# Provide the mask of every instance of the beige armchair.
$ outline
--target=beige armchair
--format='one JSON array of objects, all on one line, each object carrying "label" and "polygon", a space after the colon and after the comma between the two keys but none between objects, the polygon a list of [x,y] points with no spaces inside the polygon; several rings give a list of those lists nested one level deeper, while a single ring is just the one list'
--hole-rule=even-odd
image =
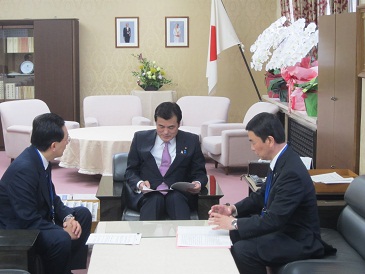
[{"label": "beige armchair", "polygon": [[[0,111],[4,142],[6,154],[9,158],[14,159],[27,147],[30,145],[30,140],[33,120],[37,116],[44,113],[49,113],[50,111],[46,103],[38,99],[30,99],[28,100],[17,100],[4,102],[0,104]],[[70,121],[65,121],[65,124],[68,129],[79,128],[80,126],[78,122]]]},{"label": "beige armchair", "polygon": [[142,105],[139,97],[132,95],[101,95],[97,96],[89,96],[84,98],[83,104],[84,122],[86,127],[104,126],[125,125],[151,125],[151,120],[142,116]]},{"label": "beige armchair", "polygon": [[235,123],[213,124],[208,126],[207,133],[207,137],[204,138],[202,142],[202,148],[207,152],[208,156],[215,161],[215,167],[217,168],[219,162],[225,169],[227,175],[229,171],[229,167],[240,166],[247,166],[250,161],[258,160],[257,155],[251,150],[251,146],[245,128],[248,122],[257,114],[263,112],[276,113],[280,110],[276,105],[265,102],[258,102],[250,107],[247,112],[242,123]]},{"label": "beige armchair", "polygon": [[184,96],[177,100],[176,104],[177,103],[180,107],[182,111],[182,120],[180,125],[180,129],[186,131],[194,133],[200,136],[201,142],[207,135],[208,125],[212,124],[221,123],[226,123],[228,118],[228,113],[230,105],[230,99],[225,97],[207,96]]}]

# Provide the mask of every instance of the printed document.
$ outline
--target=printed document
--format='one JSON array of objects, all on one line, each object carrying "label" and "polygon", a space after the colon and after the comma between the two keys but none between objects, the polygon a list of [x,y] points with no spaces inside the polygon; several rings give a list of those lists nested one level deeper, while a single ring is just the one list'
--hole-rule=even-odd
[{"label": "printed document", "polygon": [[211,226],[178,226],[177,233],[177,247],[219,247],[230,248],[232,244],[229,236],[229,232],[226,230],[213,230]]},{"label": "printed document", "polygon": [[327,184],[332,184],[347,183],[351,183],[353,180],[353,178],[345,178],[335,172],[331,172],[333,173],[328,173],[317,175],[315,175],[311,176],[312,180],[312,181]]},{"label": "printed document", "polygon": [[86,245],[100,244],[110,244],[129,245],[139,245],[140,243],[142,234],[140,233],[91,233],[86,243]]}]

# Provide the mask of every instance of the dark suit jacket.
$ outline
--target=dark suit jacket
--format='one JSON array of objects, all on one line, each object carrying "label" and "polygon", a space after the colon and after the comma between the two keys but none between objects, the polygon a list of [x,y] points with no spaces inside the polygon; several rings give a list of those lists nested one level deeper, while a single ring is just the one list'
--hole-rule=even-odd
[{"label": "dark suit jacket", "polygon": [[[157,133],[156,130],[149,130],[136,132],[133,139],[128,157],[128,161],[126,173],[126,178],[131,188],[135,189],[137,183],[142,180],[149,180],[152,189],[156,189],[163,181],[169,186],[176,182],[184,181],[186,182],[199,181],[203,188],[207,183],[207,178],[205,166],[205,159],[202,153],[198,135],[182,131],[179,130],[176,136],[176,156],[170,167],[163,178],[161,174],[154,158],[150,151],[154,146]],[[137,208],[137,203],[143,194],[137,194],[129,202],[129,206],[133,208]]]},{"label": "dark suit jacket", "polygon": [[[44,167],[35,148],[31,146],[26,149],[15,159],[1,178],[0,187],[0,228],[9,229],[52,229],[56,228],[51,221],[51,206],[50,193],[48,189],[48,181]],[[55,193],[53,183],[53,187],[55,214],[55,222],[62,225],[63,218],[69,214],[74,214],[73,209],[66,207]]]},{"label": "dark suit jacket", "polygon": [[281,263],[292,260],[303,259],[313,256],[319,256],[323,255],[323,246],[320,239],[320,229],[316,198],[314,186],[309,174],[298,155],[289,146],[286,150],[279,158],[274,169],[273,179],[267,207],[267,213],[260,217],[260,213],[264,205],[264,201],[266,184],[264,184],[260,190],[246,198],[236,204],[238,215],[240,217],[256,214],[248,218],[238,218],[239,235],[243,239],[258,237],[258,244],[259,256],[266,261],[276,263]]}]

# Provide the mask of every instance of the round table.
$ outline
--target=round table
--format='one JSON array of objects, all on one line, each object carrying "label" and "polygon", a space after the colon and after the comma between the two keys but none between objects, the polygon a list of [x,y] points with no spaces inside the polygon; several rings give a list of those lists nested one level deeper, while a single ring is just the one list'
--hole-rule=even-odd
[{"label": "round table", "polygon": [[155,129],[155,126],[135,126],[129,125],[127,126],[107,126],[72,129],[68,131],[71,139],[64,152],[60,160],[59,166],[67,168],[78,168],[80,173],[93,175],[97,174],[108,175],[112,175],[112,158],[114,154],[122,152],[129,152],[130,146],[135,132],[145,130]]}]

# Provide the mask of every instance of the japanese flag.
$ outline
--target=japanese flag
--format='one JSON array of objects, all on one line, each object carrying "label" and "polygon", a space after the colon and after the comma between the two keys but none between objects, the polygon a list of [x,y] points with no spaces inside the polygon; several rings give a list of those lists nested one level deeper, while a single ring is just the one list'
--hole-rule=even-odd
[{"label": "japanese flag", "polygon": [[208,79],[208,94],[210,94],[215,86],[217,82],[217,58],[220,53],[224,50],[240,43],[238,38],[227,14],[221,0],[212,0],[211,5],[211,10],[210,31],[208,53],[207,67],[206,72],[206,76]]}]

